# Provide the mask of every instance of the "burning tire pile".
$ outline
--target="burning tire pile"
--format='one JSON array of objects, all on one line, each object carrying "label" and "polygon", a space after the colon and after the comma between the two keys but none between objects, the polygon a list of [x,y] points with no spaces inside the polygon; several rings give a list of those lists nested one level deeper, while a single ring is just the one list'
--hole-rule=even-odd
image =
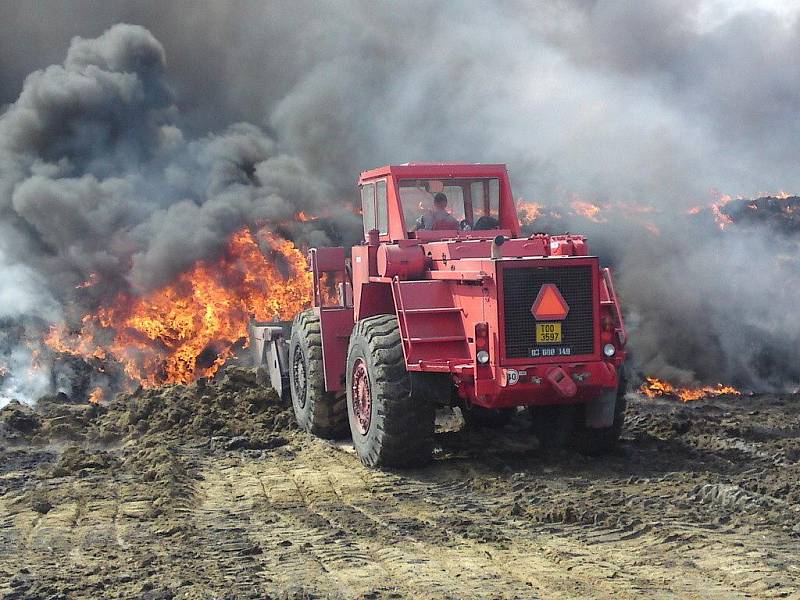
[{"label": "burning tire pile", "polygon": [[69,402],[64,396],[43,398],[34,410],[12,402],[0,412],[0,598],[138,597],[143,598],[376,598],[381,597],[477,598],[582,597],[599,594],[626,597],[672,593],[685,597],[792,597],[800,584],[800,405],[793,396],[718,397],[683,403],[668,397],[651,399],[630,393],[622,445],[615,454],[598,460],[567,451],[541,451],[522,412],[500,431],[474,427],[438,432],[434,464],[417,471],[380,472],[363,468],[347,445],[318,440],[296,431],[290,407],[259,382],[252,371],[230,367],[215,380],[123,394],[104,405]]}]

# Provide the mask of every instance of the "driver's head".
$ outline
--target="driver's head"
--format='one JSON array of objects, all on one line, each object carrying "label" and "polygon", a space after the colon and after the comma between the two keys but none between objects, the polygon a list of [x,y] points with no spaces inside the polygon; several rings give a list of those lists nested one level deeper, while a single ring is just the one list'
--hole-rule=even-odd
[{"label": "driver's head", "polygon": [[434,195],[434,206],[437,208],[442,209],[446,208],[448,201],[447,197],[443,192],[439,192]]}]

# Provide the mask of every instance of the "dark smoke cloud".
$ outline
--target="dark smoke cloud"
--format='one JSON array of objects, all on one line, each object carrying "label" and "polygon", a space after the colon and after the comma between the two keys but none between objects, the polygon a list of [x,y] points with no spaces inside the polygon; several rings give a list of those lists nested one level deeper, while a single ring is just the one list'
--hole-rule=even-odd
[{"label": "dark smoke cloud", "polygon": [[190,140],[176,124],[178,114],[166,77],[166,61],[163,47],[146,28],[130,25],[116,25],[95,39],[74,38],[64,62],[29,75],[19,97],[0,119],[0,159],[2,166],[0,206],[28,235],[39,253],[40,268],[66,281],[71,274],[78,282],[94,271],[110,281],[123,276],[137,290],[143,291],[167,282],[197,260],[215,255],[233,231],[247,224],[291,219],[297,210],[315,209],[331,190],[310,172],[298,158],[284,154],[265,130],[247,123],[234,123],[221,131]]},{"label": "dark smoke cloud", "polygon": [[[0,34],[0,103],[9,105],[0,121],[0,223],[15,235],[0,264],[20,265],[33,299],[39,290],[59,313],[73,298],[66,291],[93,272],[101,273],[108,293],[129,288],[140,291],[162,284],[197,259],[215,255],[231,232],[244,224],[290,220],[295,211],[337,206],[339,231],[321,229],[306,235],[316,244],[352,238],[356,229],[345,211],[357,171],[388,162],[451,160],[509,162],[517,195],[563,209],[559,229],[587,229],[596,249],[618,266],[638,364],[655,374],[777,388],[798,382],[798,366],[787,358],[800,342],[790,291],[800,289],[795,241],[762,228],[730,227],[721,234],[710,220],[675,218],[691,206],[710,202],[712,188],[737,195],[800,188],[797,145],[800,80],[797,12],[760,9],[724,10],[725,3],[711,1],[480,3],[409,2],[390,6],[361,1],[270,3],[76,1],[4,4]],[[600,226],[566,215],[574,197],[605,204],[644,203],[656,209],[647,219],[660,230],[660,237],[646,232],[639,218],[619,209]],[[772,293],[773,302],[764,304],[762,290]]]},{"label": "dark smoke cloud", "polygon": [[[244,226],[291,221],[298,210],[316,214],[334,197],[331,187],[309,170],[301,158],[287,154],[263,128],[247,123],[233,123],[220,130],[195,137],[180,127],[181,115],[167,78],[165,49],[147,29],[136,25],[114,25],[95,39],[73,38],[63,63],[33,72],[26,78],[19,96],[0,117],[0,224],[7,234],[0,250],[0,299],[4,303],[0,316],[13,324],[32,318],[41,325],[75,317],[98,302],[108,301],[121,291],[145,292],[171,281],[198,260],[217,256],[233,232]],[[24,343],[30,324],[25,325],[26,334],[4,339],[3,371],[20,372],[26,356],[30,358],[37,344]],[[355,218],[342,205],[330,211],[345,232]],[[318,244],[332,243],[325,230],[306,227],[304,237]],[[75,287],[91,277],[103,283],[86,292],[75,292]],[[3,387],[20,391],[16,378],[3,377]]]}]

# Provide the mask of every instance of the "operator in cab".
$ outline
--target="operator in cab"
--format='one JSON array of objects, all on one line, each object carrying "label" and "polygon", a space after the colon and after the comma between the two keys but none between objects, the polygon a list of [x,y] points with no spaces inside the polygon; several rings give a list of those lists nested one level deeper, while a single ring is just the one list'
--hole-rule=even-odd
[{"label": "operator in cab", "polygon": [[420,216],[418,220],[416,229],[437,230],[459,230],[459,222],[447,211],[448,199],[444,193],[439,192],[434,195],[433,202],[433,209]]}]

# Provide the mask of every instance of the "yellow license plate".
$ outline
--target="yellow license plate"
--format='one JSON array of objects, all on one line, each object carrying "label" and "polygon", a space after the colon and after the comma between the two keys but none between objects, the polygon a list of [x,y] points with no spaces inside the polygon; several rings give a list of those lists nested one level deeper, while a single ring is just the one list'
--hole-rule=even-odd
[{"label": "yellow license plate", "polygon": [[536,323],[536,343],[539,344],[560,343],[562,340],[562,336],[561,323]]}]

